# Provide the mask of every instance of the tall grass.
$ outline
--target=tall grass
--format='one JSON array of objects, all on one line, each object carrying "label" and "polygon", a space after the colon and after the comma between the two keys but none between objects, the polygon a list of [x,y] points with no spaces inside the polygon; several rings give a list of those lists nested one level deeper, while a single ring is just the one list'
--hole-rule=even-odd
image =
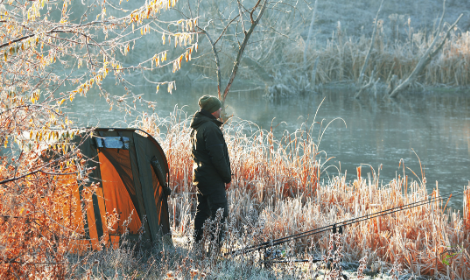
[{"label": "tall grass", "polygon": [[467,185],[467,189],[464,192],[464,214],[465,224],[465,228],[467,232],[470,232],[470,182],[468,187]]},{"label": "tall grass", "polygon": [[[322,165],[320,161],[316,159],[318,153],[317,146],[308,130],[298,130],[293,133],[287,133],[280,139],[275,138],[272,129],[268,131],[259,129],[255,124],[241,120],[232,120],[224,126],[225,137],[231,157],[233,187],[230,191],[250,199],[254,199],[261,206],[265,200],[270,200],[275,204],[278,200],[301,195],[305,197],[310,197],[314,195],[319,182],[320,169]],[[161,119],[156,115],[146,116],[139,122],[138,126],[155,136],[166,153],[170,168],[170,176],[173,192],[182,193],[188,192],[194,195],[196,191],[192,184],[192,174],[193,162],[191,156],[189,118],[181,111],[175,110],[173,115],[166,119]],[[252,203],[245,204],[245,200],[241,200],[234,210],[234,215],[241,218],[246,214]]]},{"label": "tall grass", "polygon": [[[312,46],[308,52],[309,60],[314,61],[319,56],[319,63],[316,75],[316,83],[326,83],[338,81],[357,81],[361,68],[364,63],[368,48],[371,39],[364,36],[358,39],[350,38],[342,38],[341,33],[330,40],[324,48],[317,49]],[[365,74],[370,75],[374,67],[377,76],[383,82],[387,81],[392,75],[397,75],[399,79],[404,79],[411,73],[416,66],[420,58],[431,43],[434,37],[421,31],[410,34],[410,40],[404,41],[384,42],[384,36],[378,36]],[[461,86],[470,84],[470,75],[468,69],[470,58],[470,32],[454,32],[444,46],[441,52],[426,68],[418,80],[422,85],[444,85]],[[304,41],[300,37],[294,46],[286,46],[286,60],[290,62],[292,66],[298,65],[302,62],[298,54],[303,50]],[[314,71],[312,64],[309,71]]]},{"label": "tall grass", "polygon": [[[231,120],[223,127],[231,159],[233,177],[232,186],[228,191],[230,214],[230,231],[236,232],[228,242],[227,250],[277,238],[323,226],[347,219],[419,201],[440,194],[437,188],[431,193],[427,193],[425,177],[413,180],[403,173],[384,186],[379,181],[379,172],[371,169],[369,178],[364,178],[359,167],[356,181],[347,183],[344,175],[319,180],[326,158],[320,157],[316,138],[311,136],[319,130],[313,127],[304,127],[292,133],[285,132],[278,140],[271,130],[263,130],[248,122],[240,120]],[[465,192],[463,216],[457,211],[446,208],[446,202],[433,203],[346,227],[342,240],[344,260],[358,261],[367,253],[369,265],[385,262],[389,268],[393,264],[400,264],[414,275],[426,275],[464,279],[470,277],[470,232],[470,186]],[[193,214],[195,206],[195,189],[191,186],[192,166],[189,142],[189,117],[176,109],[170,118],[162,119],[155,115],[145,116],[138,122],[139,126],[153,134],[162,145],[168,157],[171,173],[171,186],[174,191],[169,201],[174,237],[188,240],[192,232]],[[286,249],[298,253],[308,249],[312,253],[321,255],[328,251],[328,232],[300,240]]]}]

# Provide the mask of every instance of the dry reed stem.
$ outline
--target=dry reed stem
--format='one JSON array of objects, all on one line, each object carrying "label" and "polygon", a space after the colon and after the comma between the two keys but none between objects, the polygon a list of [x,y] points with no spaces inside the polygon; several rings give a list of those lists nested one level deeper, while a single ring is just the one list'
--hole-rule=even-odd
[{"label": "dry reed stem", "polygon": [[467,189],[464,192],[464,210],[465,228],[467,232],[470,232],[470,182],[468,187],[467,185]]}]

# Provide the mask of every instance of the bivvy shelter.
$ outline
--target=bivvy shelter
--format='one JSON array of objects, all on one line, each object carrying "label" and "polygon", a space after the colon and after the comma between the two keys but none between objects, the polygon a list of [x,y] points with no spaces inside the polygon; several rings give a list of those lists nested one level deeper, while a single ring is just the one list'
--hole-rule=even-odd
[{"label": "bivvy shelter", "polygon": [[[89,180],[85,186],[81,186],[79,191],[81,200],[88,199],[83,222],[84,232],[94,248],[98,248],[98,242],[106,238],[105,242],[114,246],[118,245],[122,235],[127,231],[126,238],[133,240],[139,239],[152,242],[161,242],[164,236],[166,241],[171,240],[170,231],[167,198],[170,193],[169,184],[169,172],[168,163],[163,150],[157,141],[149,134],[142,130],[136,129],[106,128],[96,128],[91,135],[83,133],[76,136],[74,140],[86,160],[88,168],[94,168],[88,176]],[[83,189],[91,186],[95,184],[94,190],[86,199]]]}]

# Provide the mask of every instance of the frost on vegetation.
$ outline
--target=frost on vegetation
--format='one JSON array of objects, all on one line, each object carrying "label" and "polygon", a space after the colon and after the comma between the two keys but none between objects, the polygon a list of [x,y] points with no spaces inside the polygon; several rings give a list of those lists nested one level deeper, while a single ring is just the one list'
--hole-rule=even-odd
[{"label": "frost on vegetation", "polygon": [[[347,26],[357,26],[353,17],[323,19],[331,12],[332,6],[319,4],[316,15],[321,18],[315,21],[310,32],[313,2],[308,7],[299,2],[293,11],[272,9],[266,12],[261,23],[263,27],[271,31],[255,33],[250,40],[257,43],[247,48],[237,79],[240,85],[265,88],[264,95],[268,98],[285,97],[319,91],[322,85],[334,83],[354,84],[358,80],[370,46],[372,45],[370,57],[364,72],[364,81],[380,79],[380,84],[373,87],[374,92],[385,92],[384,85],[388,85],[395,76],[396,82],[405,80],[411,73],[426,50],[431,45],[438,27],[439,19],[428,17],[422,20],[429,28],[416,27],[417,23],[410,16],[400,11],[392,11],[384,7],[377,20],[373,18],[380,1],[372,1],[370,15],[360,22],[366,22],[361,33]],[[412,89],[421,89],[427,86],[464,86],[470,84],[470,75],[465,66],[470,62],[470,33],[464,28],[458,27],[452,30],[448,39],[440,52],[422,72],[416,81],[410,85]],[[229,75],[238,46],[227,42],[224,48],[232,51],[220,56],[223,75]],[[199,63],[194,67],[195,71],[200,71],[212,78],[215,72],[211,69],[211,61],[207,60]],[[371,34],[377,22],[376,35],[373,40]],[[445,31],[451,24],[442,22]],[[329,22],[338,22],[335,29]],[[202,48],[207,51],[208,47],[203,44]],[[448,19],[454,21],[457,16]],[[358,5],[355,1],[354,8]]]},{"label": "frost on vegetation", "polygon": [[[101,274],[135,275],[142,278],[153,277],[176,279],[301,279],[309,278],[334,279],[343,273],[351,279],[421,279],[425,276],[437,276],[443,279],[450,275],[455,279],[463,279],[469,274],[470,220],[470,186],[464,191],[464,216],[445,208],[445,203],[437,202],[429,204],[347,226],[341,235],[327,232],[296,240],[274,247],[267,257],[263,251],[246,254],[225,254],[253,245],[332,224],[336,222],[423,200],[427,197],[440,195],[438,190],[428,193],[424,177],[419,181],[407,180],[406,174],[401,174],[386,185],[382,184],[378,173],[372,169],[370,179],[363,178],[359,167],[356,179],[348,183],[342,175],[321,183],[312,175],[318,166],[317,160],[308,148],[316,146],[311,138],[291,136],[290,143],[297,143],[296,150],[283,140],[277,139],[267,131],[253,129],[249,137],[247,123],[227,123],[224,128],[234,173],[232,187],[228,190],[229,214],[227,224],[221,227],[216,220],[206,223],[204,241],[198,245],[193,243],[193,224],[195,203],[195,191],[191,183],[192,162],[188,145],[190,131],[187,120],[182,121],[181,112],[175,112],[170,119],[159,119],[156,115],[142,118],[139,123],[140,127],[152,133],[163,147],[169,160],[172,193],[168,200],[169,204],[172,235],[177,242],[175,248],[154,247],[148,250],[137,246],[134,250],[105,248],[102,252],[91,253],[87,263],[79,275],[83,276],[88,273],[99,279]],[[221,249],[212,242],[220,229],[224,231],[224,241]],[[270,258],[287,261],[281,264],[273,263]],[[436,259],[435,247],[440,248],[440,257]],[[295,259],[305,259],[305,263],[294,263]],[[314,262],[315,258],[323,261]],[[271,264],[264,261],[271,260]]]}]

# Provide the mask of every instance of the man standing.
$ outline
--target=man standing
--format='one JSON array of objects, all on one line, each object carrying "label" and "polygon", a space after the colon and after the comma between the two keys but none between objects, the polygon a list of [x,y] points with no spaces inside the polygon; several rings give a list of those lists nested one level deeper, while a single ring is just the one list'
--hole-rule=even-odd
[{"label": "man standing", "polygon": [[[226,189],[230,188],[231,178],[231,171],[228,150],[220,127],[223,123],[219,120],[222,109],[222,104],[219,99],[213,96],[204,95],[199,100],[200,111],[195,114],[191,122],[191,128],[192,156],[194,161],[193,176],[193,182],[198,191],[197,198],[198,202],[195,220],[195,237],[196,243],[202,239],[202,228],[205,221],[209,218],[214,219],[217,210],[221,207],[224,211],[222,221],[222,224],[228,215],[228,207],[226,195]],[[219,243],[222,236],[222,229],[217,239]]]}]

